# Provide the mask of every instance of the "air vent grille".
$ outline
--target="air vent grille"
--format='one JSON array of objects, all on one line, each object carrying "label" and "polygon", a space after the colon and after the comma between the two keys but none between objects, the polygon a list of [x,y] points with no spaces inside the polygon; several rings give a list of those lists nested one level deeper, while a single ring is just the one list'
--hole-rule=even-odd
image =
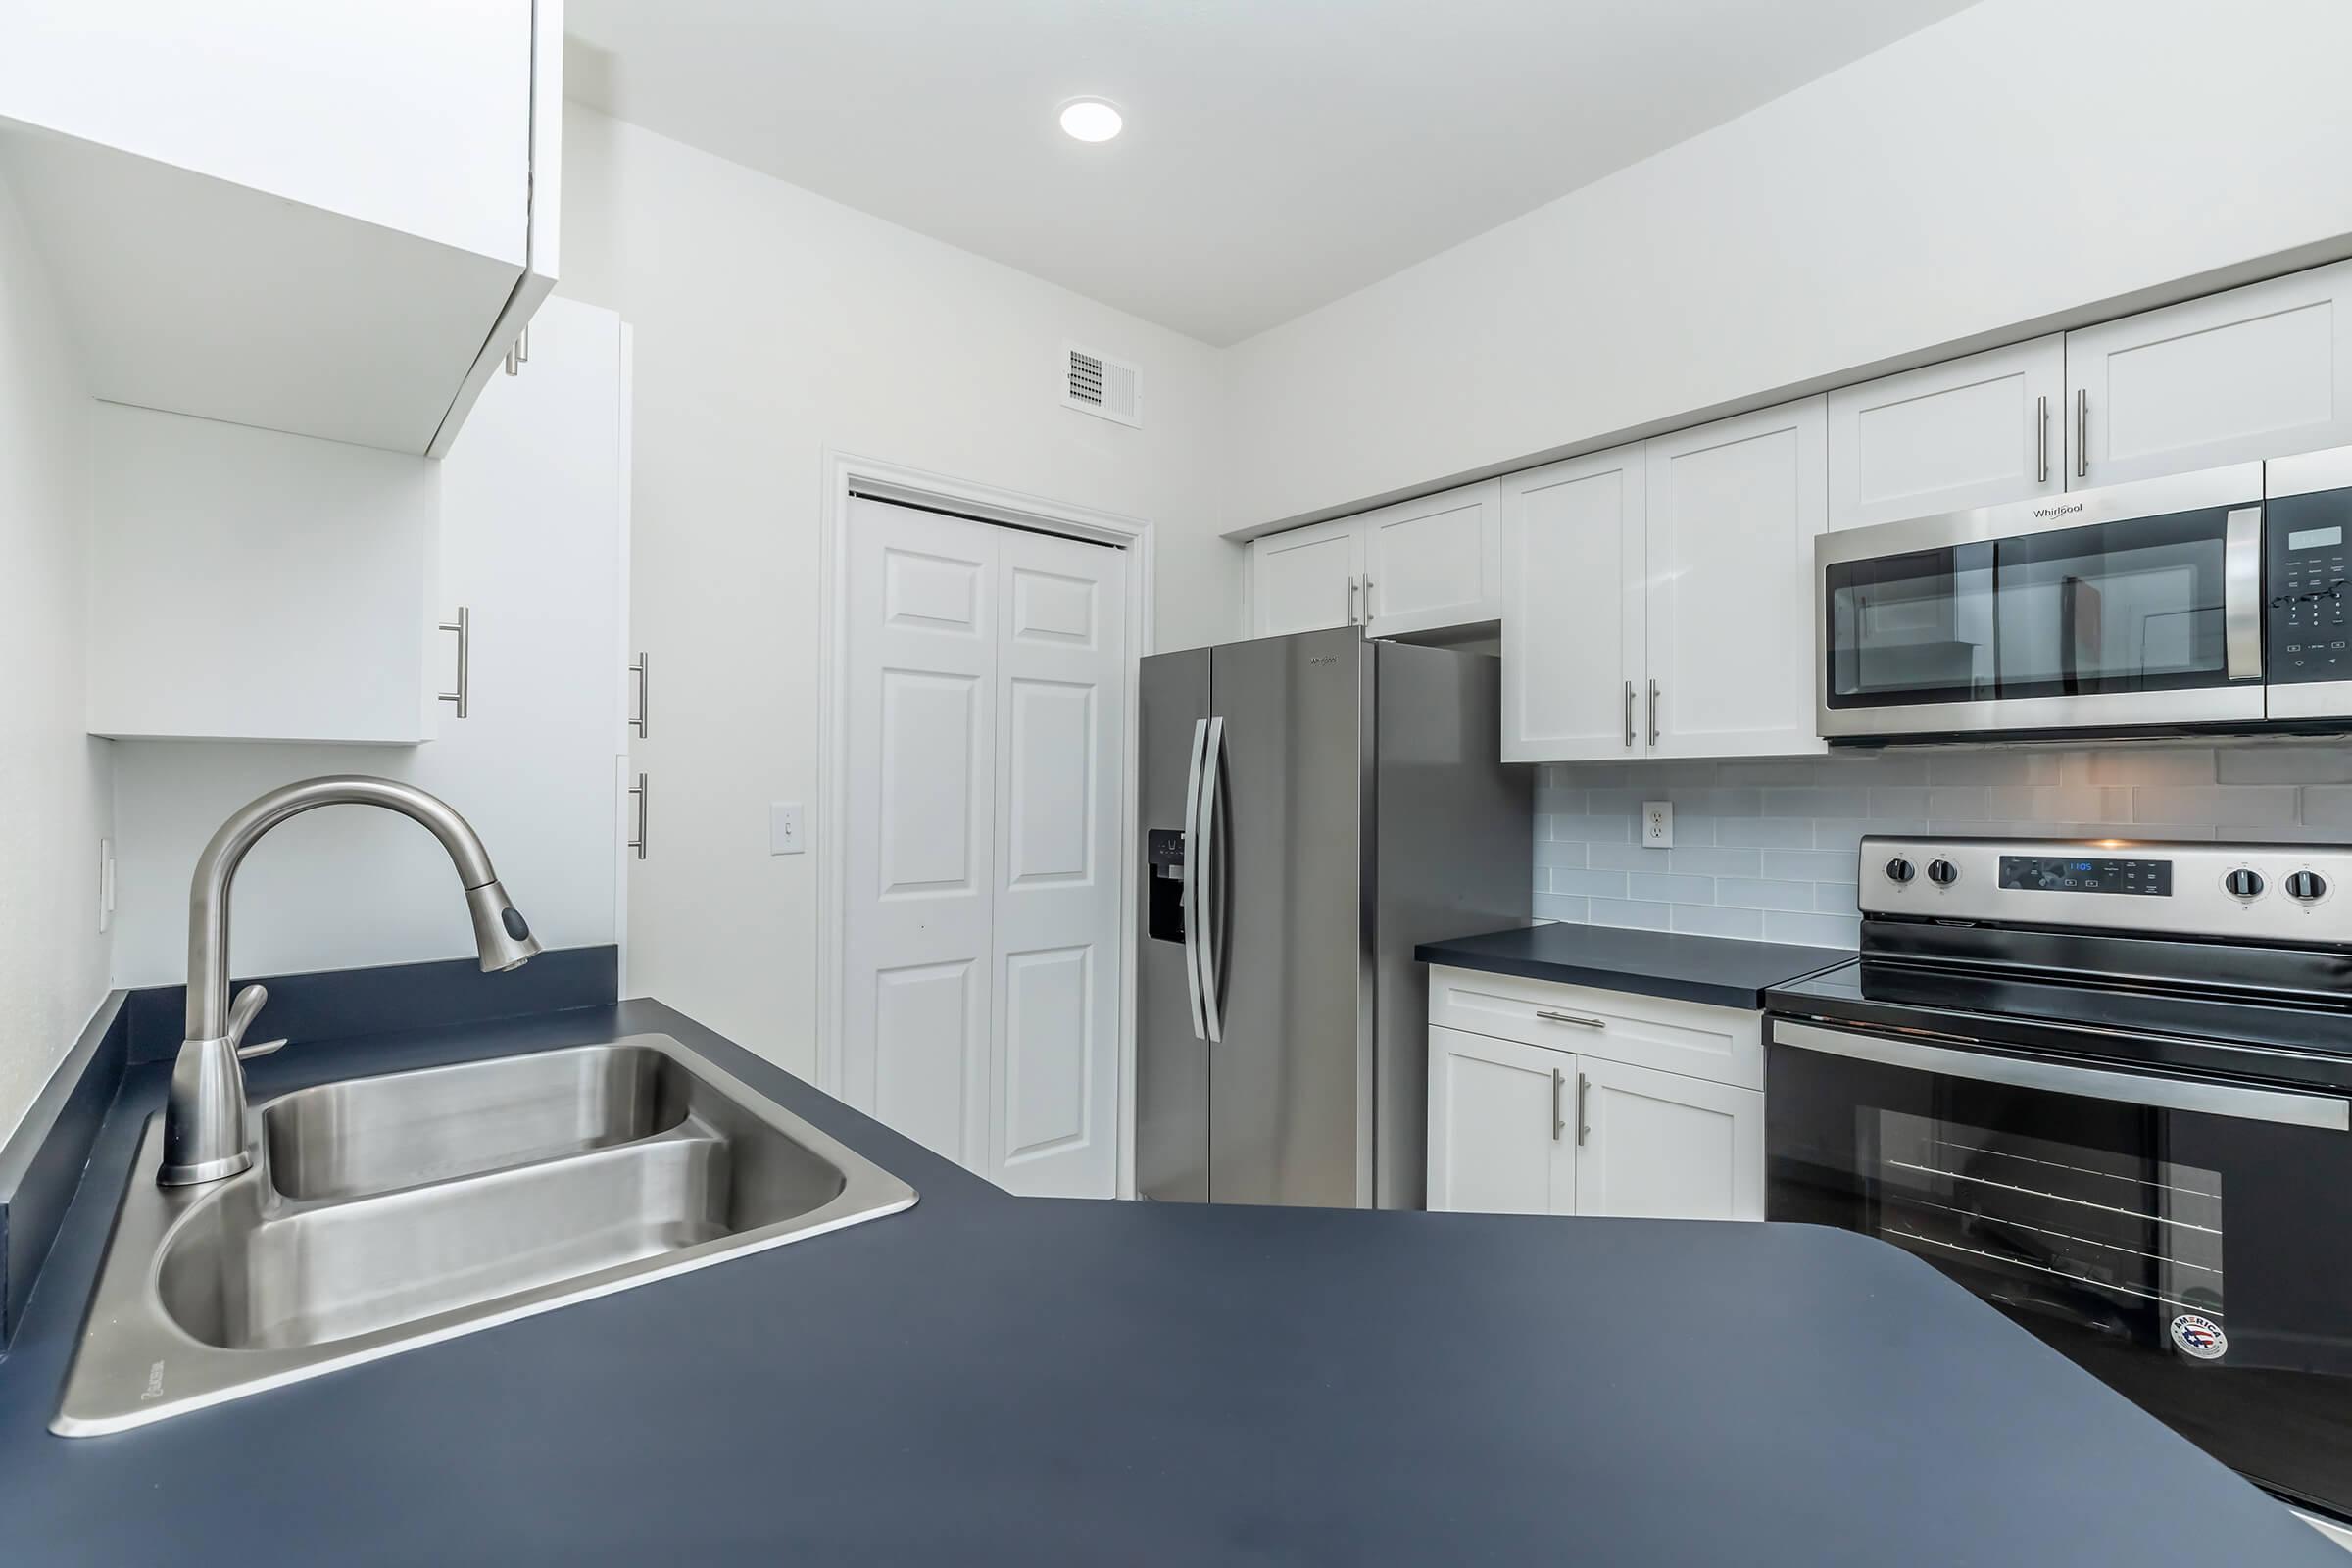
[{"label": "air vent grille", "polygon": [[1069,408],[1132,426],[1141,426],[1141,368],[1073,345],[1065,345],[1064,380],[1060,400]]}]

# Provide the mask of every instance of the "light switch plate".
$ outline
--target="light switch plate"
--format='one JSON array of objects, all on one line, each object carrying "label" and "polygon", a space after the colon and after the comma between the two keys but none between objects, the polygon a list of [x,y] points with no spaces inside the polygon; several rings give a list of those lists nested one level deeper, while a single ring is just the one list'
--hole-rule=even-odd
[{"label": "light switch plate", "polygon": [[1673,807],[1671,801],[1652,801],[1643,803],[1641,843],[1644,848],[1667,848],[1673,845]]},{"label": "light switch plate", "polygon": [[777,802],[770,805],[770,856],[801,854],[804,850],[803,821],[803,805],[798,802]]}]

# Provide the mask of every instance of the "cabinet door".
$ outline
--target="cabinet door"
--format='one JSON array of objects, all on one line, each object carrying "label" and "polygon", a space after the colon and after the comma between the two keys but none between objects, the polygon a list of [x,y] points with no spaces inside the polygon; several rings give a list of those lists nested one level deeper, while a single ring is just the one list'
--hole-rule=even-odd
[{"label": "cabinet door", "polygon": [[1577,1160],[1565,1118],[1578,1065],[1575,1055],[1443,1028],[1429,1030],[1428,1207],[1432,1210],[1570,1214],[1576,1212]]},{"label": "cabinet door", "polygon": [[2054,335],[1831,392],[1828,398],[1829,528],[1834,530],[2020,500],[2063,490],[2066,466],[2065,349],[2063,336]]},{"label": "cabinet door", "polygon": [[1359,519],[1364,539],[1362,616],[1368,636],[1390,636],[1494,620],[1499,615],[1498,587],[1500,561],[1500,482],[1496,479],[1381,510]]},{"label": "cabinet door", "polygon": [[1253,635],[1267,637],[1359,623],[1363,560],[1361,519],[1350,518],[1264,536],[1252,542],[1254,592]]},{"label": "cabinet door", "polygon": [[1577,1139],[1577,1212],[1590,1215],[1759,1220],[1763,1217],[1763,1093],[1584,1055],[1578,1058],[1570,1134]]},{"label": "cabinet door", "polygon": [[1511,762],[1640,757],[1646,752],[1640,694],[1643,678],[1645,469],[1643,448],[1636,444],[1512,475],[1502,482],[1500,510],[1503,561],[1502,759]]},{"label": "cabinet door", "polygon": [[1813,541],[1826,524],[1826,415],[1824,398],[1815,397],[1649,441],[1646,451],[1647,687],[1643,695],[1650,755],[1685,758],[1819,753],[1826,748],[1815,727]]},{"label": "cabinet door", "polygon": [[2070,487],[2093,486],[2352,443],[2352,263],[2340,263],[2066,334],[2069,435],[2078,448],[2067,474]]}]

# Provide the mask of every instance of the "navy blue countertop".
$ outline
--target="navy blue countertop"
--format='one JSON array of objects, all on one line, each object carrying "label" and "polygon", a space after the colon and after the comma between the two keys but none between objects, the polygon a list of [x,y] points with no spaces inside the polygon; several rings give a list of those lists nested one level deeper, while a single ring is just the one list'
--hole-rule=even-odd
[{"label": "navy blue countertop", "polygon": [[1920,1563],[2341,1564],[2341,1555],[2279,1506],[1919,1262],[1880,1242],[1814,1227],[1208,1207],[1010,1199],[654,1002],[289,1050],[251,1070],[257,1098],[321,1079],[653,1032],[668,1032],[915,1185],[921,1201],[903,1213],[106,1438],[64,1440],[45,1431],[138,1131],[162,1101],[166,1063],[131,1067],[0,1374],[0,1559],[27,1563]]},{"label": "navy blue countertop", "polygon": [[1418,945],[1414,957],[1427,963],[1760,1011],[1767,990],[1851,959],[1852,952],[1562,922],[1523,925],[1493,932]]}]

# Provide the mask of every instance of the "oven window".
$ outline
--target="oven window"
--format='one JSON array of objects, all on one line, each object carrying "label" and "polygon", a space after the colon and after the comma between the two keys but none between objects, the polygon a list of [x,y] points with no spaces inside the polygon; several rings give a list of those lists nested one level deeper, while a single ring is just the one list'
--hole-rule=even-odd
[{"label": "oven window", "polygon": [[[1916,1255],[2224,1461],[2284,1495],[2352,1518],[2352,1131],[2273,1122],[2254,1115],[2165,1108],[1864,1060],[1773,1041],[1766,1052],[1766,1218],[1831,1225],[1874,1236]],[[2129,1072],[2129,1059],[2089,1059],[2084,1064]]]},{"label": "oven window", "polygon": [[2147,1155],[2127,1155],[2054,1139],[1960,1124],[1896,1110],[1865,1109],[1862,1138],[1878,1197],[1877,1233],[1950,1268],[1971,1271],[1980,1293],[2023,1312],[2042,1312],[2142,1343],[2162,1343],[2183,1313],[2225,1322],[2223,1184],[2218,1171]]},{"label": "oven window", "polygon": [[1996,545],[1999,695],[2019,698],[2191,688],[2227,684],[2225,547],[2226,508],[2007,538]]},{"label": "oven window", "polygon": [[1965,701],[1995,696],[1994,547],[1976,544],[1834,564],[1827,568],[1828,702],[1834,708]]}]

